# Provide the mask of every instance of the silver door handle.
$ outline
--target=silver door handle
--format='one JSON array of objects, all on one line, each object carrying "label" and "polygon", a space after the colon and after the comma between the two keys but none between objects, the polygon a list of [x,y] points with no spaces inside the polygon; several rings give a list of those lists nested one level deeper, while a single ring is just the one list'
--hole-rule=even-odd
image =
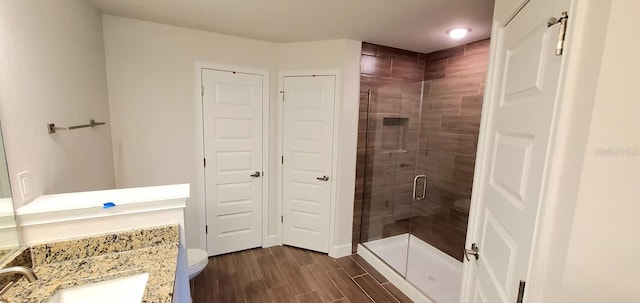
[{"label": "silver door handle", "polygon": [[465,258],[468,260],[466,261],[470,261],[469,256],[470,255],[474,256],[476,261],[477,260],[479,259],[479,249],[476,244],[477,243],[472,243],[472,245],[471,249],[466,249],[464,250]]},{"label": "silver door handle", "polygon": [[[423,200],[426,198],[427,180],[426,175],[417,175],[414,179],[413,185],[413,189],[412,196],[415,201]],[[425,181],[424,184],[422,191],[422,195],[421,197],[417,197],[416,191],[417,185],[418,180],[422,178],[424,178]]]},{"label": "silver door handle", "polygon": [[252,177],[259,177],[261,176],[261,172],[257,171],[255,173],[250,175]]},{"label": "silver door handle", "polygon": [[317,177],[316,179],[322,181],[328,181],[329,179],[329,177],[325,175],[326,176],[321,177]]}]

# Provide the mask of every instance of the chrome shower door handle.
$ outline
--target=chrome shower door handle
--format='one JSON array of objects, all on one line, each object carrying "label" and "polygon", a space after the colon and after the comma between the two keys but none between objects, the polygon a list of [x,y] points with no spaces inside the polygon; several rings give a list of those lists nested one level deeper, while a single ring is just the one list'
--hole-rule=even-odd
[{"label": "chrome shower door handle", "polygon": [[416,176],[413,181],[412,198],[417,201],[416,189],[417,185],[417,181],[420,177],[421,176]]},{"label": "chrome shower door handle", "polygon": [[261,172],[257,171],[255,173],[250,175],[252,177],[259,177],[261,176]]},{"label": "chrome shower door handle", "polygon": [[[413,185],[413,189],[412,194],[413,200],[417,201],[424,200],[426,197],[427,180],[426,175],[417,175],[414,179]],[[422,195],[421,197],[417,197],[416,191],[418,180],[422,178],[424,178],[424,185],[422,191]]]},{"label": "chrome shower door handle", "polygon": [[325,175],[326,176],[321,177],[317,177],[316,179],[322,181],[328,181],[329,179],[329,177]]},{"label": "chrome shower door handle", "polygon": [[422,196],[418,199],[420,200],[424,200],[426,198],[427,184],[428,181],[425,175],[424,177],[424,184],[422,192]]}]

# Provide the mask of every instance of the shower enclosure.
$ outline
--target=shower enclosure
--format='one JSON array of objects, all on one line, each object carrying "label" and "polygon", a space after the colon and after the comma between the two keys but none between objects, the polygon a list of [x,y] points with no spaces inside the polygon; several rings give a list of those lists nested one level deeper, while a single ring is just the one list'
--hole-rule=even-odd
[{"label": "shower enclosure", "polygon": [[437,303],[457,303],[462,281],[462,264],[470,202],[484,88],[489,54],[489,39],[427,54],[412,52],[363,42],[361,62],[361,94],[354,224],[354,239],[366,250],[384,262],[416,288]]},{"label": "shower enclosure", "polygon": [[447,82],[435,80],[410,82],[400,81],[383,85],[372,85],[363,88],[363,105],[367,108],[361,127],[365,134],[363,193],[360,235],[360,243],[422,292],[438,303],[458,302],[461,281],[462,261],[468,217],[482,98],[482,87],[477,83],[465,97]]}]

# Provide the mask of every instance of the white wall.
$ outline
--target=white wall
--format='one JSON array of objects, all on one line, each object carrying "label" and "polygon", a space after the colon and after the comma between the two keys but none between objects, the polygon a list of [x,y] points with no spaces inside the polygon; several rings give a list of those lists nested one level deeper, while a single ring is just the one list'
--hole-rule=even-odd
[{"label": "white wall", "polygon": [[[202,159],[196,159],[196,104],[194,70],[196,61],[226,64],[275,70],[276,44],[142,21],[105,15],[103,21],[112,126],[112,136],[117,187],[127,187],[182,183],[191,183],[191,197],[187,203],[186,218],[187,246],[205,248],[205,219],[204,202],[198,193],[203,189],[197,187],[196,165],[202,165]],[[271,93],[275,95],[275,76],[271,73]]]},{"label": "white wall", "polygon": [[[24,170],[31,171],[33,198],[45,193],[52,193],[109,188],[114,187],[114,178],[102,27],[100,13],[86,0],[58,1],[24,1],[2,0],[0,4],[0,118],[2,125],[15,205],[19,206],[25,203],[20,196],[16,174]],[[106,126],[47,134],[47,123],[53,123],[62,126],[88,123],[89,119],[108,122]]]},{"label": "white wall", "polygon": [[637,234],[640,223],[640,202],[640,134],[640,105],[637,86],[640,81],[640,57],[637,50],[640,45],[640,38],[637,34],[638,21],[636,14],[640,9],[640,2],[633,0],[612,0],[609,20],[592,115],[574,216],[559,295],[553,302],[640,302],[640,291],[637,286],[640,279],[640,265],[637,261],[640,245]]},{"label": "white wall", "polygon": [[[343,70],[343,82],[348,84],[349,89],[343,89],[343,97],[351,101],[343,103],[345,132],[340,139],[344,147],[344,156],[339,157],[338,161],[345,164],[340,175],[344,183],[340,204],[340,243],[351,243],[351,216],[353,205],[353,185],[355,181],[355,153],[356,145],[360,42],[341,40],[286,44],[278,44],[105,15],[103,19],[112,128],[114,157],[117,187],[125,187],[190,182],[192,190],[186,213],[187,243],[189,247],[205,247],[205,223],[204,200],[199,195],[202,190],[197,183],[197,165],[201,165],[202,160],[196,158],[196,125],[194,61],[205,62],[265,69],[270,70],[270,151],[271,159],[267,170],[275,177],[277,165],[277,70],[282,69],[338,68]],[[277,220],[276,177],[270,178],[269,233],[276,234],[279,220]]]}]

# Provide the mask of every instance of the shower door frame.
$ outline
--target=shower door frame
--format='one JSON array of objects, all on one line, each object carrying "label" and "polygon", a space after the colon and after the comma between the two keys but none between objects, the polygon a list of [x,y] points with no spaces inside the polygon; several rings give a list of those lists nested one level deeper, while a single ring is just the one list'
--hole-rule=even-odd
[{"label": "shower door frame", "polygon": [[[406,119],[406,134],[404,131],[402,139],[406,144],[405,149],[396,149],[386,150],[382,147],[374,152],[389,156],[391,162],[382,164],[382,169],[386,166],[391,166],[396,167],[393,171],[393,182],[391,191],[385,191],[386,194],[391,193],[392,197],[385,201],[385,208],[390,200],[392,203],[391,210],[385,209],[381,215],[380,222],[382,230],[379,239],[363,241],[363,229],[366,224],[360,224],[360,236],[359,243],[363,243],[380,240],[402,235],[407,235],[406,247],[407,251],[404,258],[404,272],[401,272],[381,256],[379,256],[371,249],[367,248],[400,275],[406,276],[411,232],[411,222],[414,204],[417,200],[415,183],[418,170],[418,155],[420,151],[420,138],[422,123],[422,110],[424,105],[425,91],[424,90],[425,80],[419,81],[410,81],[377,87],[378,91],[382,91],[388,87],[406,89],[411,92],[411,85],[419,85],[418,113],[416,117],[412,117],[414,106],[416,101],[411,100],[404,104],[404,100],[400,102],[400,107],[407,106],[404,110],[402,109],[398,112],[371,112],[371,99],[373,92],[371,86],[367,91],[367,111],[365,133],[365,141],[364,170],[367,170],[368,160],[377,161],[374,159],[370,159],[367,150],[370,142],[369,133],[385,132],[377,128],[385,125],[384,120],[388,118],[395,119]],[[406,181],[408,185],[413,184],[412,193],[406,197],[408,202],[408,217],[404,219],[400,218],[399,221],[405,220],[409,220],[406,232],[388,236],[384,236],[384,216],[390,210],[393,217],[396,204],[400,204],[396,190],[405,182],[399,182],[397,178],[406,177],[407,172],[400,171],[404,168],[414,166],[410,171],[411,178]],[[364,201],[366,201],[367,178],[366,173],[363,179],[363,206],[361,218],[365,217]],[[411,119],[417,119],[414,132],[415,139],[411,140],[403,140],[411,137]],[[389,95],[378,92],[376,94],[376,102],[382,102],[378,99],[393,98]],[[385,170],[384,175],[380,176],[376,175],[372,172],[371,183],[375,177],[386,177],[389,172]],[[415,157],[405,157],[404,161],[400,159],[404,153],[411,156],[411,152],[415,153]],[[422,193],[426,192],[426,176],[422,175],[425,179],[422,183],[423,187]],[[371,118],[370,114],[383,115],[373,120]],[[370,193],[369,204],[373,203],[373,198],[374,194]],[[374,130],[370,129],[372,121],[376,123]],[[376,165],[372,164],[370,169],[374,169]],[[405,163],[401,163],[408,160],[410,164]],[[404,90],[401,96],[404,98]],[[385,182],[385,186],[390,186]],[[420,200],[425,199],[422,196]]]},{"label": "shower door frame", "polygon": [[[423,114],[423,109],[430,90],[425,93],[425,80],[420,81],[411,81],[397,85],[401,86],[420,83],[420,96],[417,119],[416,139],[410,142],[410,144],[415,144],[415,156],[412,160],[413,170],[412,178],[413,183],[412,192],[409,205],[409,221],[406,244],[407,248],[405,259],[405,272],[400,272],[380,256],[364,245],[362,234],[363,223],[360,227],[361,229],[360,237],[357,247],[357,253],[365,259],[368,263],[372,265],[405,294],[414,301],[419,302],[436,303],[426,294],[417,288],[407,277],[407,269],[412,232],[412,217],[414,213],[413,207],[415,203],[425,199],[428,180],[426,176],[420,174],[418,164],[420,149],[421,139],[421,135],[424,130],[422,118]],[[370,141],[369,137],[371,118],[371,97],[372,91],[370,87],[368,91],[366,128],[364,165],[366,172],[367,162],[369,158],[367,151],[366,151]],[[394,180],[394,188],[398,183],[398,175],[396,174]],[[389,117],[402,116],[402,114],[392,113]],[[366,174],[363,178],[365,192],[366,190]],[[396,158],[395,165],[401,165]],[[387,237],[381,236],[379,240],[391,237]],[[365,215],[364,208],[361,216]],[[375,112],[379,115],[384,113]],[[413,119],[410,115],[408,119]],[[422,181],[415,179],[424,179]],[[376,240],[368,240],[367,242]]]},{"label": "shower door frame", "polygon": [[[447,211],[444,201],[427,199],[428,174],[429,170],[426,161],[433,161],[427,159],[426,153],[427,149],[426,143],[429,139],[429,130],[424,121],[425,115],[430,115],[431,81],[427,80],[396,83],[387,85],[393,89],[407,90],[410,94],[413,85],[419,86],[419,100],[403,100],[400,106],[412,106],[412,110],[405,112],[401,109],[397,112],[388,112],[376,110],[372,110],[371,98],[372,90],[368,90],[364,161],[365,173],[370,167],[372,175],[374,170],[382,167],[384,175],[375,175],[370,179],[372,183],[367,185],[369,178],[366,172],[363,181],[364,191],[362,217],[370,216],[369,221],[374,223],[377,218],[369,215],[366,210],[367,192],[375,189],[373,185],[377,183],[374,179],[389,176],[388,166],[392,168],[393,182],[385,181],[383,186],[390,186],[391,198],[386,197],[381,200],[390,199],[394,208],[398,202],[402,208],[401,200],[405,199],[402,194],[402,185],[406,183],[413,185],[411,192],[409,213],[405,219],[401,215],[395,222],[408,220],[407,230],[396,232],[377,234],[375,227],[372,238],[364,237],[365,233],[371,237],[370,230],[365,230],[368,226],[361,224],[361,232],[359,244],[359,254],[366,249],[366,253],[375,256],[375,260],[368,259],[369,262],[381,263],[390,269],[389,274],[398,277],[397,281],[410,284],[412,288],[402,288],[403,291],[424,300],[433,301],[427,290],[418,288],[416,278],[408,276],[412,261],[411,252],[412,244],[423,242],[428,247],[432,248],[437,255],[441,255],[443,259],[435,259],[438,263],[443,262],[449,266],[454,264],[459,275],[462,269],[462,261],[450,254],[452,249],[446,249],[440,245],[430,242],[429,237],[424,238],[416,234],[416,220],[422,218],[429,220],[435,220]],[[379,137],[372,141],[369,134],[380,132],[381,117],[403,117],[418,120],[407,123],[416,125],[414,129],[409,128],[407,150],[414,153],[413,157],[401,159],[397,158],[377,158],[378,153],[385,154],[384,148],[378,146]],[[388,251],[382,253],[373,247],[369,247],[367,243],[385,239],[406,234],[407,238],[402,245],[406,247],[406,253],[402,256],[404,260],[404,265],[401,269],[394,258],[389,259]],[[436,210],[432,215],[437,217],[423,216],[415,208],[421,203],[433,203]],[[369,208],[378,208],[380,201],[374,202],[373,196],[379,196],[379,192],[369,194]],[[411,178],[407,180],[407,171],[401,171],[404,163],[412,163]],[[459,240],[460,244],[459,251],[464,250],[464,241],[468,225],[464,225],[465,232]],[[390,223],[384,220],[387,209],[381,214],[375,214],[382,217],[381,221],[382,229]],[[384,103],[385,95],[376,94],[376,102]],[[461,288],[463,280],[461,276],[456,282],[455,288]],[[383,91],[387,86],[383,85],[375,89]],[[437,231],[430,231],[426,234],[439,235]],[[369,149],[376,150],[370,156]]]}]

